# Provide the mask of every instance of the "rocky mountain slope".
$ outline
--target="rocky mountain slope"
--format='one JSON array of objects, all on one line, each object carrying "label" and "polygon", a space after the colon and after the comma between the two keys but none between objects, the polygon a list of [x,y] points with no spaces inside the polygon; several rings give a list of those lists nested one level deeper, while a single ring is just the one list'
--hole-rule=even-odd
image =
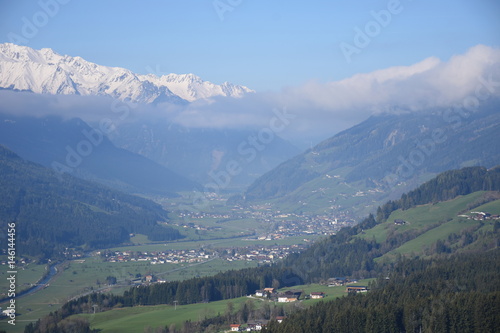
[{"label": "rocky mountain slope", "polygon": [[460,113],[452,109],[432,110],[426,112],[377,115],[322,142],[313,148],[284,163],[261,177],[248,188],[245,199],[249,202],[271,201],[279,207],[286,210],[298,210],[321,212],[355,211],[362,214],[372,211],[378,204],[398,196],[442,171],[467,166],[481,165],[491,167],[500,163],[500,148],[494,143],[499,141],[500,119],[499,104],[496,100],[483,106],[475,112]]}]

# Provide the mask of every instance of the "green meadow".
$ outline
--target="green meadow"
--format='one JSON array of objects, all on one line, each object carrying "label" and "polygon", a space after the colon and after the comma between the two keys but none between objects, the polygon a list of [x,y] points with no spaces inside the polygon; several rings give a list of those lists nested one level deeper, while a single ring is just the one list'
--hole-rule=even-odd
[{"label": "green meadow", "polygon": [[[30,295],[18,299],[16,309],[19,314],[16,326],[8,325],[5,320],[0,321],[0,330],[7,330],[7,332],[23,332],[24,326],[58,309],[67,301],[73,297],[97,290],[120,294],[131,287],[129,282],[138,275],[154,274],[169,281],[186,279],[196,276],[206,276],[229,270],[256,266],[257,262],[236,261],[230,262],[221,259],[217,259],[197,264],[166,264],[152,265],[148,262],[137,262],[117,263],[103,262],[100,257],[85,258],[85,262],[70,261],[59,267],[59,273],[53,279],[48,287]],[[29,265],[25,271],[19,271],[18,276],[21,281],[36,281],[42,276],[46,265]],[[117,285],[110,286],[105,283],[108,276],[115,276],[118,281]],[[1,278],[2,288],[7,288],[5,278]]]},{"label": "green meadow", "polygon": [[[243,303],[251,300],[257,308],[269,301],[259,298],[241,297],[233,299],[207,303],[174,306],[172,305],[146,306],[114,309],[109,311],[93,314],[77,315],[89,319],[92,329],[100,329],[104,333],[130,333],[143,332],[145,328],[150,327],[154,329],[160,327],[168,327],[174,323],[178,328],[187,320],[195,321],[225,313],[228,308],[228,303],[232,303],[235,309],[239,309]],[[291,288],[282,288],[279,292],[291,289],[298,289],[304,291],[300,302],[301,306],[309,306],[321,300],[322,299],[315,299],[303,300],[304,296],[312,292],[324,292],[326,295],[324,301],[341,297],[346,295],[345,286],[332,287],[316,284],[302,285]],[[277,306],[285,306],[285,312],[290,312],[296,304],[292,303],[288,304],[273,302]],[[367,285],[371,279],[358,281],[360,285]]]},{"label": "green meadow", "polygon": [[[483,198],[486,192],[476,192],[465,196],[461,196],[449,201],[424,205],[406,210],[398,210],[393,212],[386,222],[380,224],[369,230],[367,230],[360,236],[368,240],[373,239],[379,242],[384,242],[389,234],[396,234],[414,230],[418,232],[425,231],[415,238],[406,242],[399,247],[387,253],[376,260],[381,261],[393,260],[399,255],[422,255],[435,244],[438,240],[445,241],[452,234],[461,234],[462,231],[478,229],[475,233],[483,231],[492,230],[494,221],[490,220],[482,221],[477,221],[458,215],[476,215],[470,213],[473,211],[482,211],[497,215],[500,210],[500,200],[496,200],[472,209],[466,209]],[[399,219],[406,221],[405,225],[395,225],[393,221]]]}]

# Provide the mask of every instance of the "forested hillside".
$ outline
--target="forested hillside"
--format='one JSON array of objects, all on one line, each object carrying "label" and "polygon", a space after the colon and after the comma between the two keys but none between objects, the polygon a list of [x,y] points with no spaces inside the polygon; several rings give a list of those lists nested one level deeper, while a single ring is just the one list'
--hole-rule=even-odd
[{"label": "forested hillside", "polygon": [[[159,226],[157,222],[166,220],[166,212],[158,205],[148,200],[116,191],[94,183],[78,179],[68,175],[59,175],[52,171],[39,165],[24,160],[11,151],[0,145],[0,220],[4,226],[10,222],[16,222],[16,233],[17,247],[20,254],[53,259],[61,255],[62,251],[67,248],[95,249],[120,244],[129,240],[129,233],[144,233],[152,240],[170,240],[182,237],[177,230],[170,227]],[[2,232],[6,232],[7,228],[3,228]]]},{"label": "forested hillside", "polygon": [[477,332],[500,332],[500,253],[497,248],[486,255],[478,253],[459,255],[437,260],[419,259],[405,260],[393,266],[387,276],[379,279],[370,286],[370,291],[366,294],[349,295],[331,302],[321,302],[307,309],[293,314],[281,323],[272,322],[266,332],[279,333],[298,333],[347,332],[351,333],[380,332],[390,333],[409,332],[454,332],[458,333]]}]

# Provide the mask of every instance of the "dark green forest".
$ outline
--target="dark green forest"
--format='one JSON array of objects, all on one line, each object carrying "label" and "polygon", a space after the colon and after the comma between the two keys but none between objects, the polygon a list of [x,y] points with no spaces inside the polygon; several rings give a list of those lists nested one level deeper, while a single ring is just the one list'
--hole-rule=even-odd
[{"label": "dark green forest", "polygon": [[487,253],[458,254],[442,259],[420,259],[404,260],[390,267],[390,274],[383,276],[370,286],[370,291],[365,294],[350,295],[330,302],[321,302],[307,309],[294,313],[281,323],[271,322],[266,332],[279,333],[298,333],[347,332],[351,333],[378,332],[396,333],[403,332],[417,333],[422,332],[456,333],[477,332],[500,332],[500,266],[500,250],[496,249]]},{"label": "dark green forest", "polygon": [[[129,240],[130,233],[146,234],[152,240],[171,240],[183,237],[175,228],[160,226],[157,222],[166,220],[167,213],[157,204],[145,199],[122,193],[88,181],[81,180],[65,174],[59,175],[44,167],[24,160],[11,151],[0,145],[0,216],[3,226],[12,221],[16,223],[17,244],[18,252],[22,255],[29,255],[43,259],[60,257],[65,248],[76,248],[88,250],[102,248],[120,244]],[[6,226],[2,232],[7,232]]]}]

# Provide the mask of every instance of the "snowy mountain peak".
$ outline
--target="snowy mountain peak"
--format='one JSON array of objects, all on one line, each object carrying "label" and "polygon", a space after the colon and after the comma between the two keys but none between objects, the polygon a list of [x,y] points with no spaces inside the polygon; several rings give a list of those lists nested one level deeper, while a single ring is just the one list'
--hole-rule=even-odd
[{"label": "snowy mountain peak", "polygon": [[225,82],[221,86],[204,80],[193,74],[169,74],[158,77],[152,74],[142,75],[134,73],[124,68],[101,66],[87,61],[80,57],[63,56],[48,48],[38,50],[9,43],[0,44],[0,88],[31,91],[37,93],[61,94],[98,95],[110,96],[122,100],[129,100],[140,103],[193,101],[217,96],[242,97],[245,93],[254,92],[246,87]]}]

